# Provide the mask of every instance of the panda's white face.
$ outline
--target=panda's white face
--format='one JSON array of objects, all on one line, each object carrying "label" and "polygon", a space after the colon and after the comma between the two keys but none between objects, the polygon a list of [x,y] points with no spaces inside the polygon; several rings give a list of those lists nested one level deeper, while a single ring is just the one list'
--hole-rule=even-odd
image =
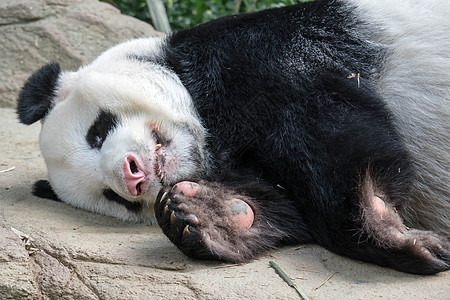
[{"label": "panda's white face", "polygon": [[[40,138],[40,146],[48,168],[49,181],[56,194],[65,202],[88,210],[131,220],[153,221],[153,203],[162,186],[173,184],[183,179],[199,176],[205,171],[207,158],[204,151],[205,131],[199,121],[189,95],[177,77],[168,70],[151,62],[152,56],[158,55],[162,39],[144,39],[123,44],[109,50],[91,64],[75,72],[68,72],[60,74],[54,105],[45,118]],[[125,207],[107,198],[111,193],[132,202],[140,202],[147,211],[136,213],[124,212]]]}]

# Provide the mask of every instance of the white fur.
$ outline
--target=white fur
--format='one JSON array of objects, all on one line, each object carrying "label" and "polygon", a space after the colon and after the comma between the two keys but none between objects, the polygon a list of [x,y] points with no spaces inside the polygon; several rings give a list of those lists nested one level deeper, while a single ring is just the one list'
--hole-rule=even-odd
[{"label": "white fur", "polygon": [[[127,58],[127,54],[158,55],[165,40],[153,38],[135,40],[117,46],[105,52],[90,65],[81,68],[76,72],[66,72],[61,75],[58,84],[58,91],[54,107],[44,121],[40,139],[40,146],[48,168],[49,181],[57,194],[63,201],[81,208],[131,221],[144,221],[154,224],[153,204],[157,194],[162,186],[154,172],[156,139],[149,124],[158,124],[160,133],[167,139],[172,141],[170,145],[161,149],[170,159],[171,164],[165,166],[165,182],[173,183],[184,177],[197,175],[202,168],[193,164],[189,157],[191,149],[198,149],[202,154],[205,132],[197,117],[189,95],[175,75],[160,66],[147,64]],[[100,109],[108,110],[118,116],[120,120],[116,129],[111,132],[100,151],[91,148],[86,141],[86,133],[95,120]],[[131,196],[124,183],[123,164],[128,154],[138,156],[148,174],[145,195]],[[144,209],[139,215],[128,211],[124,206],[104,198],[101,191],[110,187],[118,194],[130,201],[139,201],[144,204]]]},{"label": "white fur", "polygon": [[389,48],[388,58],[380,75],[378,90],[395,116],[396,124],[412,156],[418,172],[418,182],[414,185],[411,204],[407,205],[404,216],[409,224],[430,229],[450,236],[450,36],[450,2],[446,0],[430,0],[426,1],[412,0],[349,0],[358,6],[359,11],[369,23],[368,30],[376,32],[369,37],[373,42],[381,44]]}]

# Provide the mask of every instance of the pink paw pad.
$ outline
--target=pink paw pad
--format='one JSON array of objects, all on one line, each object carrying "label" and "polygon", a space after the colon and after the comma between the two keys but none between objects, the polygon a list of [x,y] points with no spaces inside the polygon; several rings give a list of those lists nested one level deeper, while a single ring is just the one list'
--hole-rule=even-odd
[{"label": "pink paw pad", "polygon": [[241,200],[237,199],[232,199],[229,205],[229,206],[231,213],[232,214],[234,219],[238,224],[241,228],[246,230],[250,228],[252,226],[254,219],[254,215],[253,211],[249,205],[245,202]]},{"label": "pink paw pad", "polygon": [[172,191],[174,193],[182,195],[186,197],[194,197],[199,189],[200,186],[197,183],[193,182],[186,181],[182,181],[173,186]]},{"label": "pink paw pad", "polygon": [[375,211],[376,212],[381,216],[383,216],[387,211],[386,203],[379,197],[377,196],[373,196],[371,200],[371,205]]}]

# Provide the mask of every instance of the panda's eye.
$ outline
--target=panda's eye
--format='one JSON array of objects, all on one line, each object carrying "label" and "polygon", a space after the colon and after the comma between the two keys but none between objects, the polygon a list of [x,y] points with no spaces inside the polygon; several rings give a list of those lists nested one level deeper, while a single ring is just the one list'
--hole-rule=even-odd
[{"label": "panda's eye", "polygon": [[155,144],[160,145],[167,145],[170,141],[165,137],[161,133],[161,124],[163,123],[149,122],[145,124],[152,130],[153,137],[155,140]]},{"label": "panda's eye", "polygon": [[155,144],[162,144],[162,139],[160,133],[157,131],[153,131],[153,133],[155,140]]},{"label": "panda's eye", "polygon": [[116,125],[118,121],[116,116],[108,112],[101,111],[94,122],[89,129],[86,136],[86,140],[91,147],[95,149],[100,149],[102,146],[108,134]]}]

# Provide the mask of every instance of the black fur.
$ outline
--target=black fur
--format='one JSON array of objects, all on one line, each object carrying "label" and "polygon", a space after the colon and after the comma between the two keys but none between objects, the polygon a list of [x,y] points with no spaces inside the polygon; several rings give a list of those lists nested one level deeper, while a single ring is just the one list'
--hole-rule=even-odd
[{"label": "black fur", "polygon": [[35,182],[32,193],[36,196],[56,201],[61,201],[53,190],[50,184],[47,180],[40,180],[36,182]]},{"label": "black fur", "polygon": [[106,189],[103,191],[103,195],[109,200],[113,201],[122,205],[127,209],[132,212],[137,213],[142,210],[142,204],[139,202],[131,202],[127,200],[120,196],[112,190],[110,189]]},{"label": "black fur", "polygon": [[53,99],[55,96],[55,90],[57,86],[57,82],[60,72],[61,72],[59,64],[55,63],[51,63],[43,66],[30,77],[20,92],[18,100],[17,113],[20,121],[25,124],[29,125],[43,118],[51,108]]},{"label": "black fur", "polygon": [[[52,188],[50,184],[47,180],[39,180],[34,184],[32,193],[36,196],[60,202],[61,201],[55,193]],[[142,204],[138,202],[132,202],[128,201],[114,192],[110,189],[105,189],[102,194],[109,200],[113,201],[122,205],[127,209],[133,212],[138,213],[142,208]]]},{"label": "black fur", "polygon": [[[198,112],[210,135],[208,145],[218,168],[206,181],[199,181],[203,191],[194,198],[185,197],[165,188],[167,198],[162,199],[162,192],[155,206],[157,219],[165,234],[185,253],[194,257],[222,259],[237,262],[249,260],[262,251],[280,244],[314,241],[335,252],[366,261],[389,266],[405,272],[427,274],[449,269],[450,245],[444,239],[428,240],[422,232],[408,231],[396,214],[396,208],[407,203],[414,172],[408,155],[391,121],[391,115],[371,86],[384,55],[384,50],[366,42],[355,30],[360,19],[337,1],[317,1],[299,5],[251,14],[226,17],[170,36],[165,54],[166,65],[176,72],[191,95]],[[255,210],[255,220],[251,229],[243,233],[230,224],[225,207],[220,206],[231,197],[241,197]],[[373,211],[370,193],[381,196],[394,217],[391,223],[379,221],[379,214],[371,219],[364,211]],[[402,234],[401,238],[394,234],[384,236],[380,233],[390,231]],[[201,219],[199,224],[192,222],[192,214]]]},{"label": "black fur", "polygon": [[[371,78],[376,72],[383,51],[364,41],[356,34],[350,34],[358,19],[344,8],[334,2],[319,1],[279,9],[263,11],[259,13],[227,17],[184,31],[176,33],[171,37],[166,54],[167,63],[179,76],[191,95],[202,118],[213,137],[209,144],[213,146],[221,165],[231,162],[256,140],[258,135],[269,135],[268,130],[284,127],[291,116],[291,109],[303,109],[303,115],[310,113],[305,109],[312,110],[307,103],[315,100],[315,93],[319,93],[324,80],[330,76],[344,78],[352,74],[359,74],[364,78]],[[291,134],[291,129],[301,132],[301,127],[284,128]],[[250,123],[252,129],[249,133],[248,127],[239,124]],[[228,144],[235,147],[229,154]],[[227,140],[222,140],[225,132]],[[352,80],[356,88],[356,80]],[[367,83],[363,88],[368,89]],[[217,107],[221,108],[219,113]]]},{"label": "black fur", "polygon": [[86,140],[91,147],[97,149],[101,149],[103,143],[110,131],[114,129],[118,122],[117,117],[111,113],[104,111],[100,111],[99,115],[89,129],[86,136]]}]

